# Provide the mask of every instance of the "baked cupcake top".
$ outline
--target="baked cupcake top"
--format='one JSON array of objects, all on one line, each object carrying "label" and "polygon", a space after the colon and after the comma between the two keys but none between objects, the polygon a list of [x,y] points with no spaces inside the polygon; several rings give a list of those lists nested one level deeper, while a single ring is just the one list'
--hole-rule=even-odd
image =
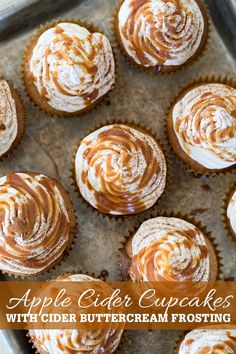
[{"label": "baked cupcake top", "polygon": [[181,147],[187,155],[201,165],[208,169],[214,169],[218,170],[230,167],[236,163],[236,89],[222,84],[213,83],[200,85],[190,90],[181,98],[176,103],[172,111],[173,126],[176,136]]},{"label": "baked cupcake top", "polygon": [[236,328],[228,328],[226,329],[208,329],[210,330],[202,329],[194,330],[188,333],[180,345],[178,353],[181,354],[199,354],[206,353],[204,354],[231,353],[236,353]]},{"label": "baked cupcake top", "polygon": [[231,227],[234,233],[236,234],[236,189],[232,194],[228,203],[227,210],[227,217],[229,221]]},{"label": "baked cupcake top", "polygon": [[15,101],[12,95],[10,87],[6,80],[0,78],[0,157],[6,153],[11,147],[15,140],[17,136],[18,128],[16,105]]},{"label": "baked cupcake top", "polygon": [[120,8],[118,15],[118,22],[119,34],[124,48],[129,56],[138,64],[147,67],[151,67],[163,65],[168,66],[178,66],[183,64],[189,60],[197,51],[201,43],[205,28],[204,19],[200,8],[195,0],[172,0],[168,1],[162,0],[143,0],[139,1],[131,0],[124,0]]},{"label": "baked cupcake top", "polygon": [[[83,353],[95,354],[110,353],[114,352],[119,344],[123,330],[107,329],[99,329],[89,332],[84,330],[74,329],[57,330],[53,329],[54,330],[32,330],[30,333],[38,349],[38,345],[45,353],[56,354],[72,353],[76,354]],[[87,275],[79,274],[71,275],[59,280],[76,281],[101,281],[93,278]]]},{"label": "baked cupcake top", "polygon": [[59,23],[41,34],[34,48],[30,62],[30,71],[32,76],[33,82],[37,89],[39,94],[47,99],[49,105],[55,109],[66,112],[74,112],[82,110],[97,100],[108,92],[113,86],[115,79],[115,64],[111,46],[107,37],[100,33],[91,33],[89,30],[74,23]]},{"label": "baked cupcake top", "polygon": [[134,214],[139,213],[149,208],[155,203],[162,193],[165,187],[166,177],[166,165],[163,153],[153,138],[140,130],[127,125],[117,124],[105,126],[88,135],[81,143],[77,151],[75,162],[76,179],[82,195],[86,201],[103,213],[107,213],[117,215]]},{"label": "baked cupcake top", "polygon": [[210,258],[204,234],[195,226],[184,220],[178,218],[168,217],[158,217],[145,221],[140,227],[133,237],[132,242],[132,259],[130,273],[132,280],[137,281],[143,280],[144,281],[206,281],[209,279],[210,265]]},{"label": "baked cupcake top", "polygon": [[0,179],[0,223],[1,227],[0,234],[0,269],[6,272],[21,275],[33,275],[42,271],[53,263],[63,252],[66,248],[71,229],[70,224],[70,218],[68,210],[68,201],[65,203],[65,191],[54,179],[41,174],[21,173],[10,173]]}]

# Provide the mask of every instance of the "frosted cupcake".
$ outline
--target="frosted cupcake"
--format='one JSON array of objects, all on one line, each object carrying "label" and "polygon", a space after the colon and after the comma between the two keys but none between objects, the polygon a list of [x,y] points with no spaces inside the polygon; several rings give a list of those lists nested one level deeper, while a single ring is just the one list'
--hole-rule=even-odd
[{"label": "frosted cupcake", "polygon": [[26,51],[24,59],[24,83],[31,100],[43,110],[50,114],[60,116],[75,116],[90,110],[106,96],[113,86],[115,81],[115,64],[111,44],[106,36],[94,30],[92,26],[88,25],[80,25],[80,22],[55,22],[42,27],[36,34],[31,41]]},{"label": "frosted cupcake", "polygon": [[218,83],[198,84],[185,90],[176,100],[170,109],[167,121],[168,136],[173,149],[179,158],[186,164],[188,169],[201,174],[213,174],[227,170],[234,167],[236,163],[236,89],[227,85]]},{"label": "frosted cupcake", "polygon": [[222,213],[224,225],[227,231],[229,236],[233,238],[236,242],[236,183],[234,183],[227,192],[223,201],[222,209]]},{"label": "frosted cupcake", "polygon": [[4,79],[0,77],[0,159],[7,157],[18,145],[22,139],[24,134],[25,122],[25,116],[23,104],[19,95],[15,89],[11,85],[11,84]]},{"label": "frosted cupcake", "polygon": [[128,125],[120,124],[107,125],[93,132],[83,139],[76,153],[75,162],[75,177],[77,185],[83,198],[92,206],[102,213],[117,215],[124,215],[137,214],[149,208],[155,204],[163,192],[165,187],[166,179],[166,164],[164,155],[161,149],[157,143],[149,134],[142,130]]},{"label": "frosted cupcake", "polygon": [[236,327],[230,326],[225,327],[225,330],[219,326],[212,329],[197,329],[187,333],[180,343],[178,345],[175,354],[188,354],[217,353],[236,353]]},{"label": "frosted cupcake", "polygon": [[200,0],[182,0],[178,1],[174,0],[167,1],[163,0],[143,0],[139,1],[129,0],[123,0],[118,7],[115,16],[115,32],[120,46],[126,58],[138,67],[154,73],[173,72],[197,58],[202,51],[206,43],[208,36],[208,17],[205,8]]},{"label": "frosted cupcake", "polygon": [[[78,329],[63,329],[55,330],[57,329],[49,330],[30,330],[29,334],[39,354],[52,354],[71,353],[75,354],[86,353],[91,354],[114,353],[116,350],[120,342],[123,330],[117,329],[100,329],[88,331],[79,329],[79,324],[78,324]],[[74,281],[78,282],[85,281],[94,281],[95,279],[87,275],[79,274],[75,274],[64,278],[60,278],[60,280]]]},{"label": "frosted cupcake", "polygon": [[0,269],[5,273],[12,274],[23,277],[34,276],[53,267],[65,254],[70,249],[76,230],[76,221],[73,207],[68,194],[58,181],[52,178],[41,174],[29,173],[10,173],[0,179],[0,222],[1,226],[0,249]]},{"label": "frosted cupcake", "polygon": [[128,239],[122,250],[121,261],[122,277],[128,279],[129,277],[134,281],[147,281],[152,282],[156,281],[179,282],[198,282],[202,281],[215,280],[218,275],[219,269],[217,258],[217,253],[212,242],[204,232],[199,229],[194,225],[182,219],[173,217],[162,217],[160,216],[146,221],[142,223],[137,232]]}]

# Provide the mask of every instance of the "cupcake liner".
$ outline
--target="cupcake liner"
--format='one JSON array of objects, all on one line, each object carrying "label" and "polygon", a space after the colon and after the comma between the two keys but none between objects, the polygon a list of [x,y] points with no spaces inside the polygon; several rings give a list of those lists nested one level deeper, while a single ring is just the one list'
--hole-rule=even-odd
[{"label": "cupcake liner", "polygon": [[196,0],[203,14],[205,26],[205,37],[197,51],[192,57],[187,60],[184,64],[176,66],[169,66],[171,67],[166,66],[162,72],[163,68],[159,70],[157,66],[153,67],[146,67],[140,64],[136,63],[134,59],[128,55],[123,45],[119,32],[117,19],[120,8],[124,1],[125,0],[119,0],[115,8],[113,15],[113,27],[112,25],[113,34],[116,40],[116,44],[114,48],[119,49],[123,56],[130,64],[141,72],[145,72],[155,76],[160,75],[164,76],[168,76],[173,74],[177,72],[180,72],[184,70],[195,63],[200,61],[205,54],[207,49],[208,49],[211,37],[212,29],[212,24],[210,20],[209,10],[204,0]]},{"label": "cupcake liner", "polygon": [[227,214],[227,209],[229,200],[232,195],[236,189],[236,182],[234,182],[226,192],[222,201],[221,210],[222,221],[226,232],[228,237],[229,237],[230,241],[236,245],[236,235],[234,234],[228,219]]},{"label": "cupcake liner", "polygon": [[[95,214],[104,218],[108,218],[109,220],[113,219],[125,221],[126,220],[135,220],[138,215],[141,217],[141,215],[146,218],[150,217],[159,204],[161,200],[166,194],[168,175],[169,177],[169,169],[168,167],[171,162],[170,158],[163,143],[157,137],[155,133],[152,129],[146,127],[145,124],[138,123],[130,120],[124,119],[114,119],[110,120],[105,120],[102,122],[93,126],[79,141],[76,145],[73,155],[72,160],[72,166],[70,171],[71,173],[71,183],[74,189],[74,191],[77,195],[80,201],[84,206]],[[94,207],[84,199],[80,192],[80,190],[77,184],[75,170],[75,160],[77,151],[83,139],[96,130],[106,125],[110,125],[112,124],[121,124],[128,125],[134,128],[142,130],[148,134],[156,141],[158,145],[161,149],[165,157],[167,172],[165,189],[154,205],[140,213],[140,214],[120,215],[108,214],[103,213]]]},{"label": "cupcake liner", "polygon": [[49,22],[47,22],[43,25],[41,25],[28,42],[25,49],[21,66],[21,76],[22,82],[28,98],[31,103],[35,107],[41,112],[48,115],[53,118],[68,118],[79,117],[83,116],[92,111],[99,108],[100,106],[109,102],[109,98],[110,94],[114,89],[117,80],[118,74],[118,61],[115,53],[113,47],[112,49],[115,65],[115,82],[111,89],[101,97],[83,109],[79,111],[73,112],[68,112],[58,111],[52,107],[48,105],[48,110],[44,109],[39,105],[33,99],[28,92],[27,87],[26,78],[24,73],[24,69],[26,58],[28,54],[37,42],[38,38],[43,32],[59,23],[64,22],[68,22],[77,24],[88,29],[91,33],[98,32],[105,35],[105,33],[92,23],[78,19],[72,18],[63,18],[65,19],[60,19]]},{"label": "cupcake liner", "polygon": [[[73,210],[75,219],[75,223],[74,227],[70,230],[69,240],[68,241],[67,246],[61,255],[53,262],[51,264],[49,267],[35,274],[27,275],[23,275],[17,274],[13,272],[9,272],[2,270],[0,270],[1,273],[10,277],[14,277],[17,280],[21,279],[22,280],[33,280],[39,277],[44,276],[48,276],[54,272],[57,266],[60,266],[67,258],[70,254],[70,252],[74,249],[76,242],[77,237],[78,239],[79,229],[78,222],[74,207],[69,194],[67,190],[63,187],[63,188],[66,193],[71,204],[71,209]],[[24,171],[25,173],[29,173],[30,172]],[[56,180],[60,185],[62,184]]]},{"label": "cupcake liner", "polygon": [[[10,156],[14,155],[17,149],[22,142],[23,139],[25,134],[26,120],[26,113],[22,98],[21,97],[18,91],[10,80],[6,79],[0,75],[0,80],[5,80],[9,84],[11,92],[13,98],[16,102],[16,108],[17,114],[18,130],[17,135],[15,140],[11,146],[8,151],[7,151],[1,156],[0,157],[0,161],[5,161]],[[19,118],[19,108],[21,111],[21,117],[19,121]]]},{"label": "cupcake liner", "polygon": [[[235,164],[229,167],[221,170],[210,170],[199,164],[195,161],[190,158],[190,162],[184,161],[180,158],[178,154],[176,153],[170,138],[169,133],[168,122],[170,118],[169,116],[172,109],[177,102],[178,102],[179,98],[186,94],[189,90],[201,85],[215,83],[224,84],[236,88],[236,82],[234,79],[227,76],[219,76],[212,74],[214,75],[209,75],[201,77],[201,76],[193,81],[182,87],[177,96],[173,99],[168,108],[166,116],[167,116],[165,124],[166,133],[169,143],[170,148],[170,152],[172,156],[172,158],[177,159],[178,162],[187,169],[188,173],[197,178],[202,177],[214,177],[220,175],[224,175],[231,172],[235,169]],[[198,167],[193,167],[193,164],[197,165]]]},{"label": "cupcake liner", "polygon": [[[217,262],[217,280],[223,279],[223,270],[222,257],[219,249],[215,239],[210,231],[208,231],[206,227],[202,225],[201,221],[197,221],[194,217],[188,215],[182,214],[179,212],[165,212],[161,213],[156,213],[155,217],[173,217],[177,218],[182,219],[192,224],[202,231],[203,233],[210,242],[214,249]],[[120,280],[124,281],[131,280],[130,275],[129,277],[128,271],[130,267],[131,260],[128,255],[126,250],[127,242],[131,240],[135,233],[136,233],[143,222],[148,220],[149,218],[145,219],[147,220],[142,220],[136,227],[136,225],[130,228],[127,233],[124,237],[124,239],[121,244],[119,250],[120,251],[118,267],[119,270]]]}]

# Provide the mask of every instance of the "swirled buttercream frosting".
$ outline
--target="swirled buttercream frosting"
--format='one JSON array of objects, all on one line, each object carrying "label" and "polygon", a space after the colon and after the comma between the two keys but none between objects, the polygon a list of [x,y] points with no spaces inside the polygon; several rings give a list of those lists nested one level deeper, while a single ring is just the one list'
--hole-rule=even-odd
[{"label": "swirled buttercream frosting", "polygon": [[228,204],[227,211],[227,217],[229,221],[231,227],[234,233],[236,234],[236,189],[235,191],[231,196]]},{"label": "swirled buttercream frosting", "polygon": [[115,78],[115,64],[111,46],[107,37],[100,33],[91,33],[89,30],[74,23],[59,23],[41,34],[34,48],[30,62],[30,70],[33,80],[33,82],[41,96],[46,98],[49,105],[57,110],[68,112],[74,112],[82,110],[103,96],[112,88]]},{"label": "swirled buttercream frosting", "polygon": [[225,353],[232,354],[236,353],[236,328],[228,329],[208,329],[210,330],[202,329],[194,330],[188,333],[180,345],[178,353],[181,354],[203,354],[201,353],[208,354],[212,354]]},{"label": "swirled buttercream frosting", "polygon": [[132,259],[130,273],[132,280],[139,281],[141,280],[146,281],[207,281],[209,277],[210,262],[208,250],[204,235],[199,229],[190,223],[178,218],[168,217],[157,217],[148,220],[143,223],[135,234],[132,240]]},{"label": "swirled buttercream frosting", "polygon": [[173,126],[176,136],[181,147],[186,154],[198,163],[208,169],[223,169],[231,166],[236,163],[236,89],[226,85],[213,83],[197,86],[184,95],[175,105],[172,111]]},{"label": "swirled buttercream frosting", "polygon": [[16,108],[16,104],[14,99],[12,96],[10,87],[6,80],[0,79],[0,156],[6,153],[11,147],[17,137],[18,127]]},{"label": "swirled buttercream frosting", "polygon": [[124,48],[128,54],[137,64],[149,67],[153,67],[162,65],[169,66],[178,66],[183,64],[189,60],[197,51],[202,41],[205,26],[202,13],[196,1],[194,0],[138,0],[124,0],[120,8],[118,15],[118,22],[119,34]]},{"label": "swirled buttercream frosting", "polygon": [[[54,330],[56,329],[48,330],[34,330],[29,332],[36,343],[38,349],[42,348],[44,352],[50,354],[65,354],[69,353],[78,354],[82,354],[86,353],[91,354],[101,354],[103,353],[110,354],[114,352],[119,344],[123,331],[114,329],[100,329],[88,331],[79,329],[67,330]],[[89,276],[81,274],[66,277],[64,280],[75,281],[94,281],[95,279]]]},{"label": "swirled buttercream frosting", "polygon": [[0,269],[6,272],[21,275],[34,275],[49,267],[53,262],[57,260],[68,247],[68,242],[71,236],[72,221],[68,208],[69,199],[64,189],[53,179],[42,174],[20,173],[10,173],[0,179]]},{"label": "swirled buttercream frosting", "polygon": [[76,179],[82,195],[86,201],[103,213],[108,213],[118,215],[135,214],[147,209],[155,203],[162,193],[165,187],[166,175],[166,165],[163,153],[153,138],[140,130],[131,127],[127,125],[115,124],[105,126],[95,131],[86,137],[81,143],[77,152],[75,161]]}]

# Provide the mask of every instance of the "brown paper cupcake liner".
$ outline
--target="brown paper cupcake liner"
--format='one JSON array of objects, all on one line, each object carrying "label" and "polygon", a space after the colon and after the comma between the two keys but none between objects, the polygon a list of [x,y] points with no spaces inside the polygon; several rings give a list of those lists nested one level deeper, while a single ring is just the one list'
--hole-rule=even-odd
[{"label": "brown paper cupcake liner", "polygon": [[24,73],[24,69],[26,58],[32,47],[34,43],[43,32],[59,23],[64,22],[68,22],[77,24],[88,29],[91,33],[98,32],[104,34],[104,32],[100,30],[100,28],[89,22],[74,18],[63,18],[65,19],[60,19],[49,22],[47,22],[43,25],[41,25],[28,42],[25,49],[21,66],[21,76],[22,82],[28,98],[32,105],[36,108],[41,112],[48,115],[53,118],[67,118],[80,117],[85,115],[97,109],[104,104],[108,103],[109,101],[110,94],[114,89],[117,80],[119,68],[117,58],[113,48],[112,49],[114,59],[115,63],[115,82],[111,89],[101,97],[83,109],[79,111],[73,112],[65,112],[57,110],[50,106],[49,105],[48,110],[44,109],[38,104],[35,101],[28,92],[27,87],[26,78]]},{"label": "brown paper cupcake liner", "polygon": [[213,74],[214,75],[209,75],[201,77],[201,76],[193,81],[182,87],[182,88],[170,104],[167,110],[165,125],[166,134],[169,142],[170,149],[170,153],[173,159],[175,159],[183,166],[187,169],[188,173],[194,177],[198,178],[203,177],[213,177],[221,175],[225,175],[227,173],[231,173],[235,168],[235,164],[229,167],[221,170],[208,170],[199,164],[199,169],[203,169],[201,171],[191,165],[191,162],[183,161],[175,151],[169,135],[168,122],[170,113],[175,104],[178,102],[179,98],[188,92],[189,90],[201,85],[204,84],[216,83],[223,84],[230,86],[236,89],[236,82],[234,79],[227,76],[220,76]]},{"label": "brown paper cupcake liner", "polygon": [[[160,213],[156,213],[155,217],[173,217],[177,218],[182,219],[192,224],[202,231],[203,233],[211,243],[214,249],[217,262],[217,280],[223,279],[223,270],[222,257],[219,249],[215,239],[210,231],[208,231],[206,227],[199,221],[197,221],[194,217],[184,214],[179,213],[181,212],[164,212]],[[118,265],[120,280],[125,281],[131,280],[128,272],[131,264],[131,260],[128,255],[126,249],[127,242],[131,240],[140,227],[143,222],[148,220],[149,218],[145,219],[147,220],[143,220],[136,225],[131,227],[128,231],[123,240],[119,248],[120,254],[118,257]]]},{"label": "brown paper cupcake liner", "polygon": [[124,1],[125,0],[119,0],[115,8],[113,15],[113,22],[112,27],[113,35],[117,43],[113,45],[115,49],[122,53],[123,56],[130,64],[141,72],[145,72],[155,76],[160,75],[165,76],[169,76],[179,72],[183,71],[187,68],[195,63],[199,62],[205,55],[210,43],[212,32],[212,24],[210,20],[209,10],[204,0],[198,0],[198,4],[203,11],[205,27],[205,38],[201,45],[198,49],[196,53],[189,59],[184,64],[176,66],[171,66],[169,69],[166,65],[166,71],[161,71],[160,66],[150,67],[146,67],[140,64],[136,63],[134,59],[128,55],[126,51],[123,46],[120,36],[118,28],[118,23],[117,19],[120,8]]},{"label": "brown paper cupcake liner", "polygon": [[75,221],[75,225],[74,226],[70,232],[69,240],[66,248],[60,256],[47,268],[35,274],[27,275],[22,275],[9,272],[2,270],[0,270],[1,273],[8,276],[16,279],[17,280],[21,279],[22,280],[33,280],[39,277],[44,276],[50,276],[55,270],[57,266],[59,266],[67,259],[74,248],[79,234],[79,229],[77,217],[75,210],[68,191],[65,189],[67,193],[69,199],[74,212]]},{"label": "brown paper cupcake liner", "polygon": [[[14,156],[19,146],[22,142],[25,134],[26,120],[26,112],[25,107],[23,103],[23,101],[18,91],[11,81],[11,80],[6,79],[2,76],[0,74],[0,80],[5,80],[9,84],[13,98],[16,102],[16,110],[20,108],[22,114],[22,118],[20,120],[20,125],[17,116],[18,125],[18,129],[17,136],[15,140],[11,146],[8,151],[7,151],[0,157],[0,161],[4,161],[10,157],[10,156]],[[18,117],[18,113],[17,111],[17,115]]]},{"label": "brown paper cupcake liner", "polygon": [[[82,204],[83,205],[97,216],[103,217],[103,219],[110,219],[123,220],[121,221],[136,219],[138,215],[146,218],[151,217],[152,214],[156,209],[160,203],[160,202],[165,196],[168,190],[167,183],[169,179],[169,170],[168,166],[171,164],[171,160],[166,148],[164,144],[157,137],[155,133],[152,129],[146,127],[145,124],[138,123],[132,120],[122,119],[113,119],[111,120],[105,120],[99,124],[95,124],[79,141],[76,145],[73,154],[72,158],[71,177],[71,183],[74,191]],[[101,212],[97,209],[92,206],[89,202],[84,199],[77,184],[75,170],[75,160],[77,151],[83,139],[96,130],[106,125],[110,125],[113,124],[121,124],[128,125],[134,128],[142,130],[148,134],[156,141],[158,145],[161,149],[165,157],[167,172],[165,189],[154,205],[139,214],[122,215],[106,214]]]},{"label": "brown paper cupcake liner", "polygon": [[226,192],[222,201],[221,210],[222,221],[226,232],[228,237],[229,237],[230,241],[236,245],[236,236],[233,231],[229,222],[229,220],[227,216],[227,209],[230,198],[232,195],[236,190],[236,182],[234,182]]}]

